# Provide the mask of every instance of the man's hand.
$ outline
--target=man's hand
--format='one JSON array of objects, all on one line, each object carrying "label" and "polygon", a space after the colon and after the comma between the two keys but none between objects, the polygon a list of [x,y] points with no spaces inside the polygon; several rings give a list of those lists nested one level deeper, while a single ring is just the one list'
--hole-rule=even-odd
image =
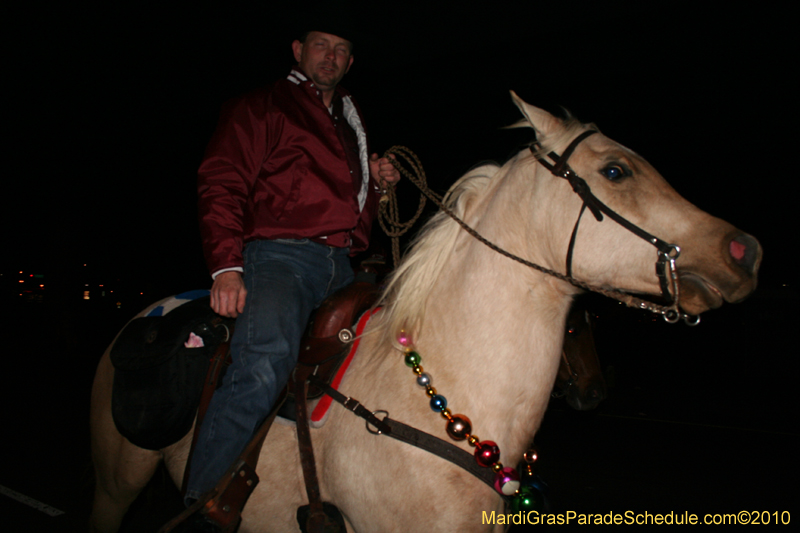
[{"label": "man's hand", "polygon": [[241,273],[236,271],[228,271],[220,274],[216,277],[212,286],[211,293],[210,304],[213,311],[223,316],[236,318],[244,309],[247,294]]},{"label": "man's hand", "polygon": [[[383,188],[387,184],[391,185],[397,183],[401,177],[399,172],[390,161],[387,157],[380,158],[375,152],[370,157],[369,163],[370,173],[373,180]],[[390,157],[394,160],[394,156],[390,154]]]}]

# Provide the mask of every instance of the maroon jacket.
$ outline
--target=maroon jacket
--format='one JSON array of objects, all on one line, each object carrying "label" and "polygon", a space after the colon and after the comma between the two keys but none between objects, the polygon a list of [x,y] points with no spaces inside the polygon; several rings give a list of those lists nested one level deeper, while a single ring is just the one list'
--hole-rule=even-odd
[{"label": "maroon jacket", "polygon": [[[366,141],[360,110],[347,92],[338,86],[332,104],[333,114],[327,109],[313,84],[296,67],[287,79],[280,80],[269,88],[256,91],[234,101],[223,109],[217,130],[209,144],[198,174],[199,216],[204,253],[211,273],[243,265],[242,252],[244,244],[253,240],[285,238],[308,238],[336,247],[350,247],[352,255],[367,248],[372,223],[376,215],[379,196],[378,188],[369,178]],[[354,120],[360,135],[350,126]]]}]

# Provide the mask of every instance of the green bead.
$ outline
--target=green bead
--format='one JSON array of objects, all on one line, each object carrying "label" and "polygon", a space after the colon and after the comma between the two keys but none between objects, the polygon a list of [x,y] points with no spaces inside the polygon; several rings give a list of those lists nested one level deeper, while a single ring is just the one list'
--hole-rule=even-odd
[{"label": "green bead", "polygon": [[533,510],[541,511],[543,502],[540,494],[536,491],[526,486],[521,486],[517,494],[516,493],[511,500],[511,508],[513,512],[524,512],[526,513]]},{"label": "green bead", "polygon": [[414,367],[419,365],[421,361],[421,357],[418,353],[414,351],[409,351],[405,356],[405,364],[410,367]]}]

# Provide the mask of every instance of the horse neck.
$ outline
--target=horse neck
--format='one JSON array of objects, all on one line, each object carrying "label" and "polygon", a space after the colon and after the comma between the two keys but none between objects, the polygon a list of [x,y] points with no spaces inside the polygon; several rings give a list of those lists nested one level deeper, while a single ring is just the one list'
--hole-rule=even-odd
[{"label": "horse neck", "polygon": [[565,319],[571,299],[558,284],[494,252],[471,238],[464,245],[464,250],[450,263],[429,295],[428,311],[417,344],[426,362],[422,366],[433,375],[438,392],[446,397],[452,412],[470,417],[475,433],[482,439],[495,440],[504,452],[518,456],[530,442],[544,414],[558,367]]}]

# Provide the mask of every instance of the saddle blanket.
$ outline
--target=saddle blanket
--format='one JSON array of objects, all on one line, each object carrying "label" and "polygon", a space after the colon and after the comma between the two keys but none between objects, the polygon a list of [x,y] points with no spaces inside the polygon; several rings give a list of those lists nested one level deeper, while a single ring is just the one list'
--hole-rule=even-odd
[{"label": "saddle blanket", "polygon": [[211,357],[216,347],[228,336],[229,328],[209,307],[209,290],[182,293],[156,303],[130,322],[119,334],[110,352],[111,361],[115,369],[112,397],[112,416],[119,432],[135,445],[147,449],[161,449],[177,441],[189,431],[193,422]]},{"label": "saddle blanket", "polygon": [[150,317],[163,316],[178,307],[184,304],[202,297],[206,297],[210,295],[210,290],[201,289],[203,290],[194,290],[175,295],[157,303],[151,309],[146,309],[144,316]]}]

